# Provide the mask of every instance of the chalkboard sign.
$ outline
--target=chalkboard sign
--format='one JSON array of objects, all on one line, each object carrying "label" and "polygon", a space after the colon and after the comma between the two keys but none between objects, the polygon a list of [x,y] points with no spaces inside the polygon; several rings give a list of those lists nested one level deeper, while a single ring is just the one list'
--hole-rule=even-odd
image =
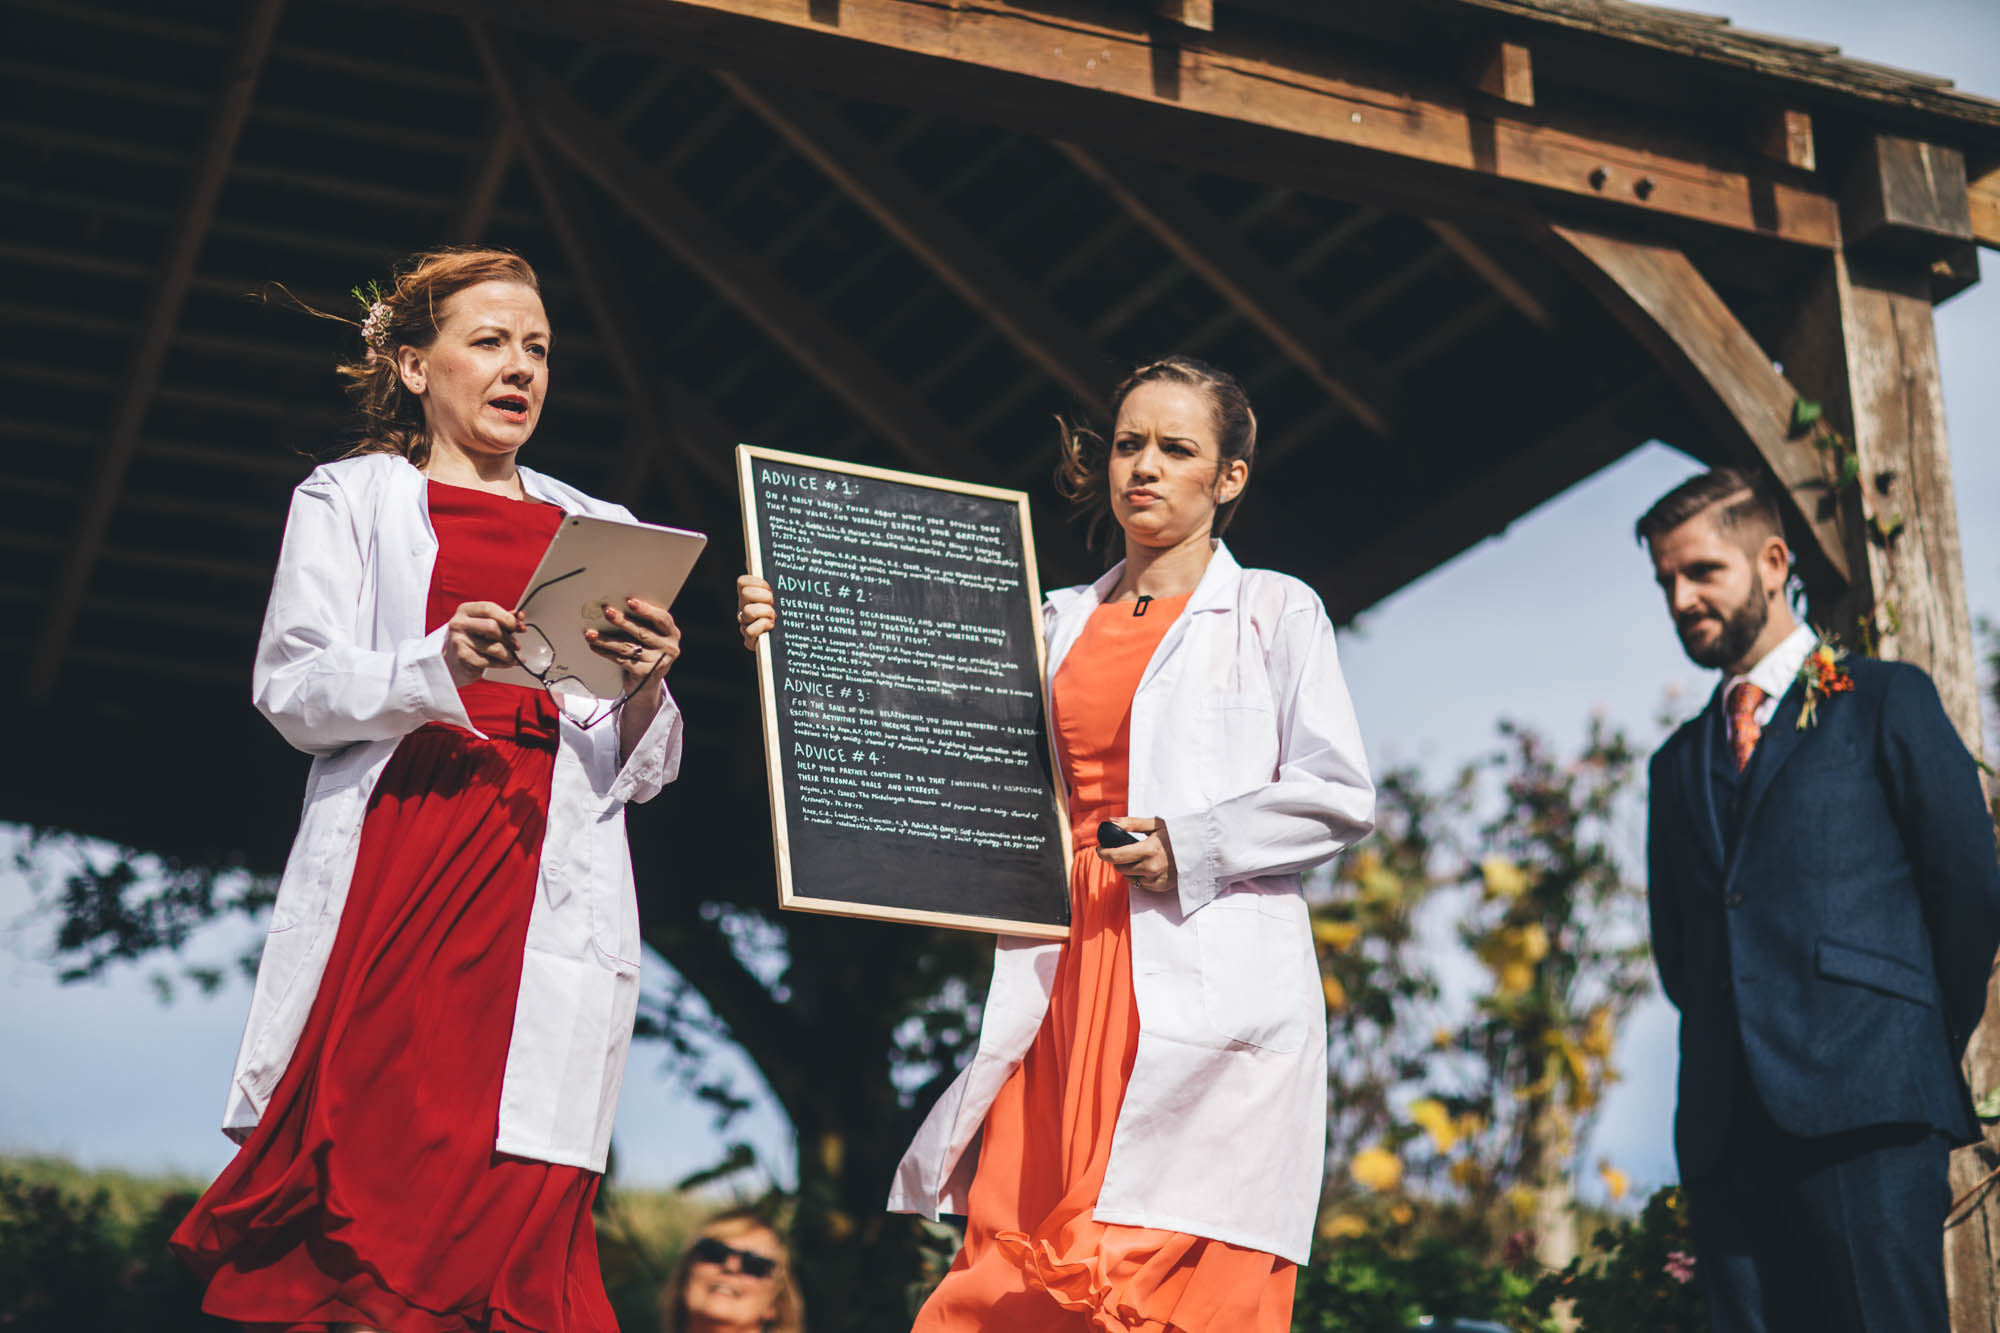
[{"label": "chalkboard sign", "polygon": [[750,570],[772,584],[779,621],[759,643],[758,656],[781,907],[1056,939],[1069,934],[1069,829],[1050,766],[1051,743],[1043,702],[1045,651],[1029,514],[1025,494],[739,445],[738,460]]}]

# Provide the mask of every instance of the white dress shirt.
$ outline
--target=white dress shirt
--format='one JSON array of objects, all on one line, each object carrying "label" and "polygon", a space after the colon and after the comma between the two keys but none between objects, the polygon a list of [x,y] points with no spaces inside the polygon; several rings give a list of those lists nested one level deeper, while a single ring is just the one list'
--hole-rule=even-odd
[{"label": "white dress shirt", "polygon": [[1768,726],[1776,712],[1782,697],[1790,688],[1818,641],[1817,632],[1802,623],[1745,673],[1731,676],[1724,684],[1722,696],[1725,724],[1732,744],[1734,740],[1734,723],[1729,703],[1737,685],[1746,681],[1762,690],[1765,696],[1754,714],[1760,729]]}]

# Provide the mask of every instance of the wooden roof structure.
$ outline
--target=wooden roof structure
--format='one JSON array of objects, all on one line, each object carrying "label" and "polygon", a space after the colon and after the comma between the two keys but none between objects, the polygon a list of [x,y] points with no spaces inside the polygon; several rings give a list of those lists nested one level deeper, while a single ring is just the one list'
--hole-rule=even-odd
[{"label": "wooden roof structure", "polygon": [[[353,349],[351,331],[246,297],[275,281],[325,310],[414,248],[475,238],[517,247],[542,269],[561,347],[533,462],[654,518],[703,526],[719,538],[689,612],[679,690],[704,717],[735,718],[750,691],[725,615],[737,530],[726,452],[739,439],[1031,488],[1052,581],[1096,572],[1049,486],[1054,415],[1089,415],[1123,364],[1176,348],[1236,369],[1266,425],[1256,482],[1233,537],[1245,558],[1299,572],[1347,619],[1651,437],[1708,457],[1756,456],[1742,408],[1687,387],[1725,338],[1704,317],[1773,346],[1825,257],[1866,243],[1920,270],[1936,297],[1977,278],[1973,243],[2000,243],[2000,105],[1812,43],[1743,33],[1721,20],[1610,0],[1429,0],[1393,7],[1300,0],[660,0],[409,4],[390,11],[333,0],[196,0],[165,13],[132,0],[16,0],[3,57],[0,284],[16,409],[4,417],[8,642],[55,767],[9,766],[0,815],[83,830],[171,853],[274,866],[287,841],[296,762],[244,707],[247,666],[290,485],[350,429],[330,363]],[[1654,261],[1685,267],[1700,299],[1641,334],[1614,269]],[[1943,222],[1896,213],[1913,164]],[[690,771],[743,768],[706,749],[701,725]],[[1619,255],[1592,254],[1597,235],[1623,233]],[[1840,542],[1822,521],[1822,556],[1841,565]]]},{"label": "wooden roof structure", "polygon": [[[291,485],[351,437],[332,362],[355,351],[353,331],[247,297],[275,281],[324,310],[417,248],[474,240],[514,246],[540,269],[556,333],[551,394],[529,461],[652,519],[705,528],[717,539],[681,609],[688,643],[672,681],[690,716],[688,779],[633,828],[650,923],[679,912],[676,883],[768,903],[757,844],[765,823],[751,671],[729,623],[739,532],[728,450],[742,440],[1030,489],[1049,584],[1099,571],[1050,488],[1055,415],[1091,416],[1122,366],[1172,350],[1204,356],[1243,378],[1265,429],[1255,478],[1230,539],[1243,559],[1303,575],[1346,620],[1650,439],[1773,469],[1791,491],[1802,565],[1818,607],[1888,625],[1884,646],[1931,665],[1957,717],[1978,722],[1929,307],[1978,279],[1976,246],[2000,247],[2000,104],[1812,42],[1745,32],[1718,18],[1610,0],[536,0],[182,0],[13,0],[0,72],[0,307],[13,409],[0,418],[4,645],[19,668],[13,762],[0,771],[0,818],[72,829],[178,858],[275,869],[291,838],[303,764],[248,707],[248,668]],[[1823,425],[1801,434],[1792,405],[1803,394],[1826,405]]]}]

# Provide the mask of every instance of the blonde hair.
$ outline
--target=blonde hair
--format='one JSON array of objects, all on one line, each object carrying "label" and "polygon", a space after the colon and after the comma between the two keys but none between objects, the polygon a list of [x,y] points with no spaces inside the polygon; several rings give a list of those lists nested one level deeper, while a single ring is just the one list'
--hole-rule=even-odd
[{"label": "blonde hair", "polygon": [[290,298],[308,313],[356,326],[364,342],[360,357],[336,365],[358,412],[361,440],[348,454],[396,453],[420,467],[427,463],[430,446],[421,402],[402,382],[396,361],[400,347],[428,348],[439,335],[445,302],[461,291],[492,280],[520,284],[540,294],[539,281],[532,267],[516,253],[499,247],[443,247],[413,254],[397,265],[386,290],[372,282],[366,296],[369,305],[360,320],[333,315]]},{"label": "blonde hair", "polygon": [[773,1315],[764,1325],[765,1333],[803,1333],[803,1298],[790,1262],[790,1249],[778,1227],[757,1209],[743,1208],[728,1210],[710,1219],[689,1243],[660,1293],[661,1333],[685,1333],[687,1316],[685,1296],[689,1275],[694,1264],[693,1241],[711,1237],[725,1242],[760,1231],[779,1239],[778,1265],[770,1279],[774,1286]]},{"label": "blonde hair", "polygon": [[[1179,383],[1203,392],[1211,405],[1218,447],[1218,470],[1237,459],[1253,467],[1257,438],[1257,419],[1244,390],[1232,375],[1190,356],[1173,355],[1136,367],[1115,389],[1109,403],[1113,429],[1123,402],[1141,385],[1156,382]],[[1089,518],[1089,539],[1094,543],[1101,528],[1111,520],[1108,469],[1110,446],[1105,438],[1089,428],[1060,421],[1060,455],[1055,478],[1056,490]],[[1221,537],[1242,498],[1240,490],[1236,498],[1216,505],[1210,534]]]}]

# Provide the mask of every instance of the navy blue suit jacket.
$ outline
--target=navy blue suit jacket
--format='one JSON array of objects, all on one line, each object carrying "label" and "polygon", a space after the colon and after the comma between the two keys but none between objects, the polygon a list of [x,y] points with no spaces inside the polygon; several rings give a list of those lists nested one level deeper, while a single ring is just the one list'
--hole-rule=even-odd
[{"label": "navy blue suit jacket", "polygon": [[1803,689],[1796,682],[1783,697],[1741,779],[1734,838],[1728,839],[1709,764],[1726,739],[1719,697],[1664,744],[1652,759],[1648,835],[1649,902],[1655,956],[1664,989],[1682,1015],[1676,1147],[1684,1180],[1713,1167],[1727,1138],[1736,1078],[1745,1069],[1772,1119],[1787,1132],[1811,1137],[1879,1124],[1925,1124],[1967,1143],[1979,1132],[1958,1062],[1983,1009],[1988,975],[2000,943],[2000,861],[1977,770],[1925,673],[1909,665],[1852,658],[1843,663],[1855,689],[1819,700],[1815,726],[1798,731]]}]

